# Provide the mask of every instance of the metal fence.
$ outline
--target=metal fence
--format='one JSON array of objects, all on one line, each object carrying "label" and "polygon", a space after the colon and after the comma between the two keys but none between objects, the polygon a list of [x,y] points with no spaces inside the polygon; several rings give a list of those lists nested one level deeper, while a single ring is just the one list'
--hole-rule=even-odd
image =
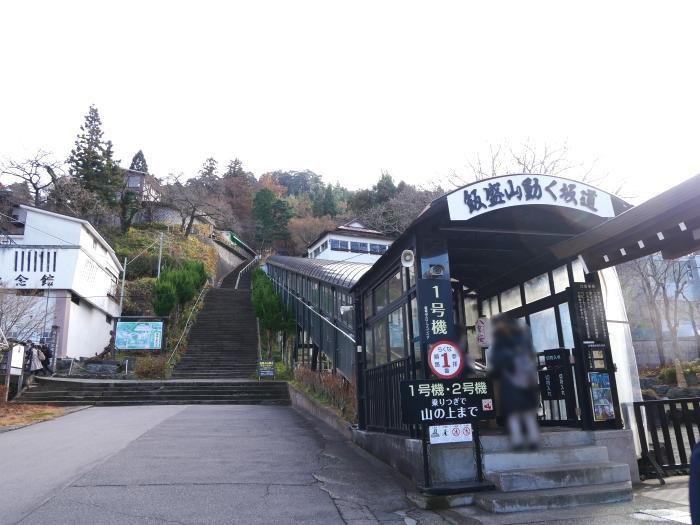
[{"label": "metal fence", "polygon": [[683,471],[689,468],[692,449],[700,439],[700,398],[684,398],[665,400],[649,400],[634,403],[635,418],[642,451],[642,458],[640,462],[640,471],[647,473],[652,473],[660,478],[674,471]]},{"label": "metal fence", "polygon": [[403,435],[415,435],[415,430],[412,426],[402,423],[400,393],[400,381],[411,380],[411,357],[372,368],[365,371],[365,408],[366,426],[368,430],[372,430]]}]

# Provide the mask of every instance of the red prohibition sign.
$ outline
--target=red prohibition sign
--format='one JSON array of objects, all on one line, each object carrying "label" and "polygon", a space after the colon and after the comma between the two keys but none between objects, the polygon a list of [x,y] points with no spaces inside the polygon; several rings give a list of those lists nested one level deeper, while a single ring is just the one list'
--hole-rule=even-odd
[{"label": "red prohibition sign", "polygon": [[[442,379],[451,379],[459,376],[464,368],[464,357],[461,350],[457,344],[448,340],[442,340],[434,343],[429,347],[428,354],[428,363],[431,370],[436,376]],[[458,366],[454,370],[447,353],[449,351],[454,351],[458,358]],[[436,352],[440,352],[441,356],[438,357],[439,361],[439,365],[443,365],[444,359],[444,366],[435,367],[434,358]],[[446,368],[451,370],[445,372]],[[448,346],[449,350],[444,347]]]}]

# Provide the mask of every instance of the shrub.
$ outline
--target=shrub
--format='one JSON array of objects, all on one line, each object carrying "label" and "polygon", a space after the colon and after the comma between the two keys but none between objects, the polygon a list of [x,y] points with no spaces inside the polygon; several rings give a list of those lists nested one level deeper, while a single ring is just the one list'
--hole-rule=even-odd
[{"label": "shrub", "polygon": [[352,423],[356,422],[357,417],[356,394],[354,386],[338,374],[334,374],[327,372],[312,371],[310,367],[302,365],[297,367],[294,371],[294,379],[303,385],[306,389],[326,403],[339,410],[344,418]]},{"label": "shrub", "polygon": [[196,276],[186,269],[168,269],[166,272],[162,273],[162,278],[173,285],[175,289],[178,303],[183,304],[192,299],[196,292]]},{"label": "shrub", "polygon": [[166,363],[167,359],[163,356],[145,355],[147,356],[138,357],[134,369],[136,376],[142,379],[164,379],[166,376]]},{"label": "shrub", "polygon": [[165,317],[169,315],[172,310],[178,302],[178,295],[174,284],[168,280],[164,280],[162,277],[156,281],[153,288],[153,307],[156,315]]},{"label": "shrub", "polygon": [[130,281],[126,281],[125,292],[125,297],[122,315],[153,315],[153,304],[155,278],[147,277]]}]

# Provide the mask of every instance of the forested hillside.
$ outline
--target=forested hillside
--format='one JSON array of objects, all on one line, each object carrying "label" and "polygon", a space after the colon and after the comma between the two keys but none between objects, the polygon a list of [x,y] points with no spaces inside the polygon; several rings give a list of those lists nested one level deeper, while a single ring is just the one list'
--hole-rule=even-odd
[{"label": "forested hillside", "polygon": [[[102,124],[97,107],[91,106],[79,131],[72,151],[50,153],[40,149],[31,157],[23,159],[6,159],[1,166],[2,182],[11,190],[14,200],[88,219],[111,242],[117,241],[141,217],[146,216],[155,203],[172,211],[184,236],[189,236],[199,224],[212,224],[218,229],[232,231],[261,252],[276,251],[303,255],[305,246],[321,232],[357,217],[367,225],[391,235],[398,235],[431,200],[443,192],[440,187],[420,188],[397,180],[388,171],[378,174],[377,182],[370,188],[354,191],[330,183],[314,171],[289,169],[257,174],[248,171],[241,159],[205,159],[197,173],[150,174],[146,156],[147,144],[127,164],[114,158],[112,142],[103,136]],[[135,192],[127,169],[143,175],[151,198],[145,198],[142,188]]]}]

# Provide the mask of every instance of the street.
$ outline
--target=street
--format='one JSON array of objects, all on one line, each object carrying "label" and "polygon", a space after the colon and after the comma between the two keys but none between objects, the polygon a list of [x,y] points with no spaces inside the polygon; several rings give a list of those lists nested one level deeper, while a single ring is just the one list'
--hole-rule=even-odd
[{"label": "street", "polygon": [[237,523],[382,524],[445,523],[439,515],[417,509],[405,498],[404,482],[386,466],[344,440],[338,433],[288,407],[258,406],[155,406],[147,407],[91,408],[51,421],[0,435],[0,448],[3,454],[3,486],[0,492],[0,524],[45,524]]}]

